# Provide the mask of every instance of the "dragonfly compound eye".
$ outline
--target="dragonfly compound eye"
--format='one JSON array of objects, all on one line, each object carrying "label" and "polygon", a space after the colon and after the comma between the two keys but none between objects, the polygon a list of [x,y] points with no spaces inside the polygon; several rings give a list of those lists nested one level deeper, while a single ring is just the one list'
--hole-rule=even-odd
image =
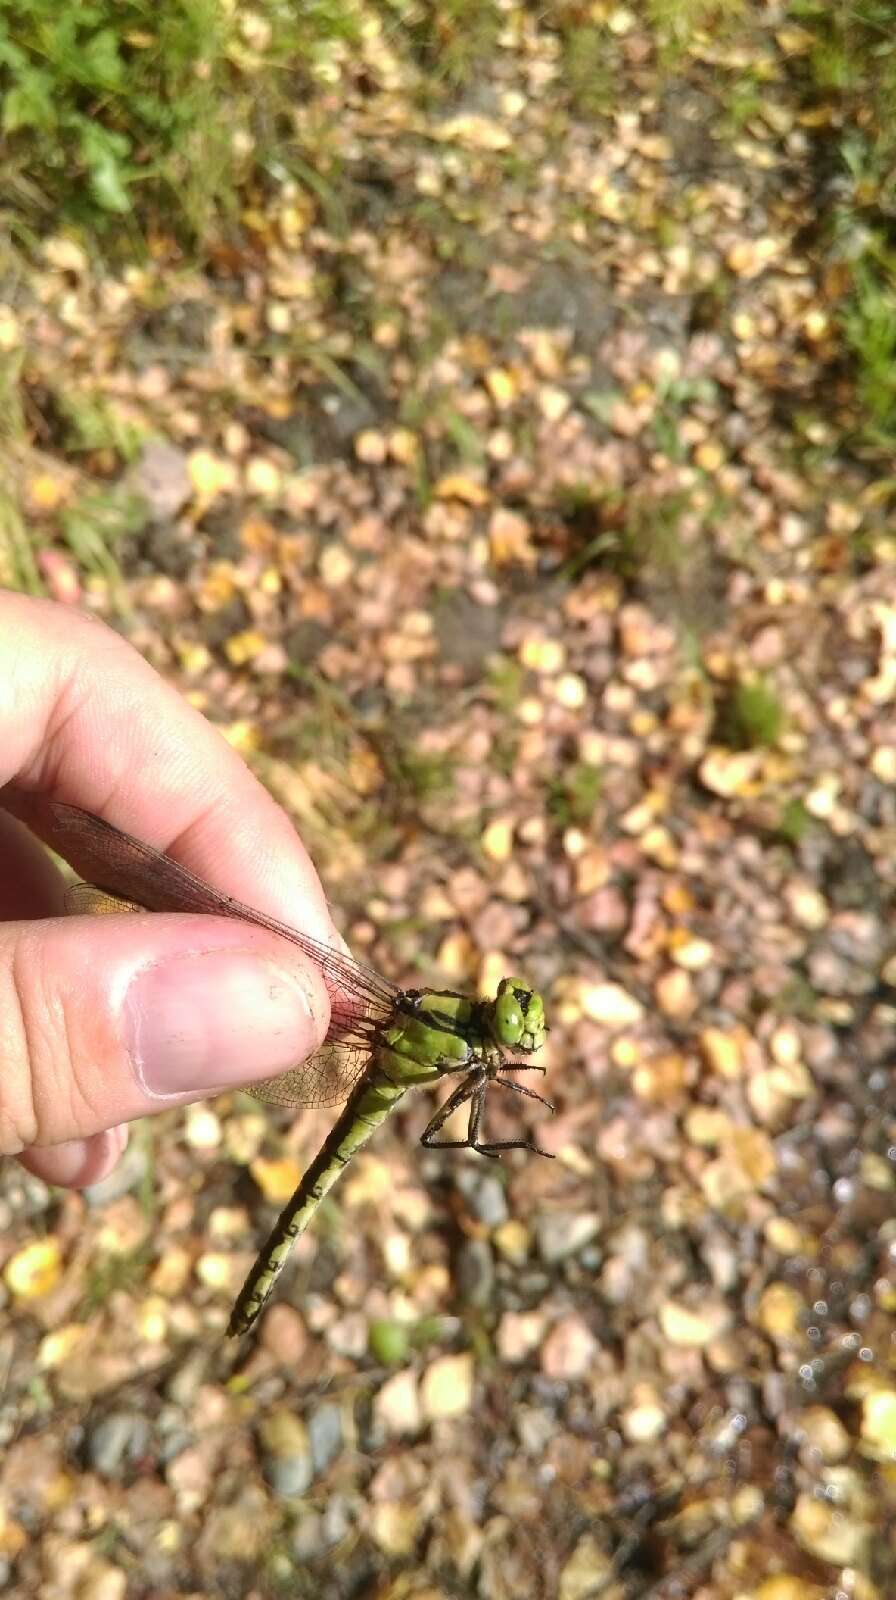
[{"label": "dragonfly compound eye", "polygon": [[497,1039],[503,1044],[510,1047],[516,1046],[523,1036],[525,1025],[523,1010],[513,988],[502,984],[495,1005],[495,1031]]}]

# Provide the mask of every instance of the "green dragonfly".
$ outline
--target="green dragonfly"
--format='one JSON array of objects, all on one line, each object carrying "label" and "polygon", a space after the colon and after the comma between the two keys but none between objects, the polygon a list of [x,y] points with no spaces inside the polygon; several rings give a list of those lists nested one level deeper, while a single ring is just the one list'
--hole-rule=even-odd
[{"label": "green dragonfly", "polygon": [[[247,1091],[260,1100],[286,1108],[346,1105],[277,1221],[236,1300],[227,1329],[230,1336],[245,1333],[257,1319],[297,1237],[309,1226],[322,1200],[352,1158],[400,1101],[407,1089],[453,1074],[464,1075],[425,1128],[420,1142],[427,1147],[469,1148],[494,1159],[504,1150],[525,1149],[548,1155],[529,1137],[492,1141],[482,1138],[486,1091],[492,1086],[516,1092],[553,1110],[550,1102],[505,1074],[525,1070],[545,1071],[534,1063],[509,1059],[507,1052],[531,1053],[542,1045],[546,1032],[543,998],[515,977],[503,978],[494,1001],[472,999],[452,991],[402,989],[347,955],[222,893],[169,857],[80,808],[56,802],[51,807],[55,846],[87,880],[68,889],[66,903],[71,913],[178,912],[229,917],[255,924],[294,943],[318,965],[331,1001],[331,1019],[325,1043],[304,1063]],[[450,1115],[464,1105],[471,1107],[465,1138],[437,1138]]]}]

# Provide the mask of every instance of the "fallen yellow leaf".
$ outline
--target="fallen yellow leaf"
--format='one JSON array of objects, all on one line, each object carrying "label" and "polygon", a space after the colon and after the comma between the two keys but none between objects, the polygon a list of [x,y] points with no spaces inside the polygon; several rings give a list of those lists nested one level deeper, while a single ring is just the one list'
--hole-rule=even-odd
[{"label": "fallen yellow leaf", "polygon": [[7,1264],[3,1276],[11,1293],[17,1300],[29,1300],[38,1298],[54,1288],[60,1277],[62,1261],[59,1242],[54,1237],[34,1241],[15,1253]]}]

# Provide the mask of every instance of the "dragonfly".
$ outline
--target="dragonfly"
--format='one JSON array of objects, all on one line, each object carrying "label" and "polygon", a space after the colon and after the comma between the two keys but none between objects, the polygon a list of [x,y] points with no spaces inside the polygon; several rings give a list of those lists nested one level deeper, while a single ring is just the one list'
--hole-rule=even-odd
[{"label": "dragonfly", "polygon": [[[538,1063],[514,1058],[531,1055],[542,1046],[547,1032],[543,997],[517,977],[503,977],[493,1000],[473,998],[451,990],[403,989],[342,951],[228,896],[167,855],[79,807],[58,802],[50,805],[56,847],[86,880],[68,888],[65,907],[70,914],[103,914],[145,911],[223,916],[259,926],[299,947],[318,967],[330,998],[331,1019],[324,1043],[306,1062],[247,1089],[257,1100],[281,1107],[344,1107],[278,1218],[234,1304],[227,1331],[233,1337],[247,1332],[257,1319],[285,1265],[294,1241],[309,1227],[321,1203],[347,1165],[399,1103],[407,1090],[456,1074],[460,1079],[425,1127],[420,1143],[429,1148],[468,1148],[491,1160],[517,1148],[548,1156],[530,1136],[490,1141],[482,1132],[488,1090],[501,1089],[522,1095],[553,1111],[552,1103],[508,1074],[546,1069]],[[451,1114],[469,1105],[467,1132],[463,1138],[439,1137]]]}]

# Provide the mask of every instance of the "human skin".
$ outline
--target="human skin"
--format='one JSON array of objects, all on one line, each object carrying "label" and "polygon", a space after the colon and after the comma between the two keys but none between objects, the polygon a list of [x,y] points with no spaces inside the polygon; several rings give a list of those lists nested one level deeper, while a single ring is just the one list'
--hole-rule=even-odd
[{"label": "human skin", "polygon": [[330,1008],[319,970],[297,947],[256,927],[229,919],[148,913],[114,917],[62,917],[64,881],[37,839],[54,844],[49,800],[78,805],[172,856],[225,892],[324,941],[339,944],[316,871],[288,819],[223,738],[121,638],[101,622],[68,607],[0,590],[0,1155],[13,1156],[50,1183],[76,1187],[96,1183],[112,1169],[126,1145],[126,1124],[138,1117],[271,1076],[307,1058],[326,1033]]}]

